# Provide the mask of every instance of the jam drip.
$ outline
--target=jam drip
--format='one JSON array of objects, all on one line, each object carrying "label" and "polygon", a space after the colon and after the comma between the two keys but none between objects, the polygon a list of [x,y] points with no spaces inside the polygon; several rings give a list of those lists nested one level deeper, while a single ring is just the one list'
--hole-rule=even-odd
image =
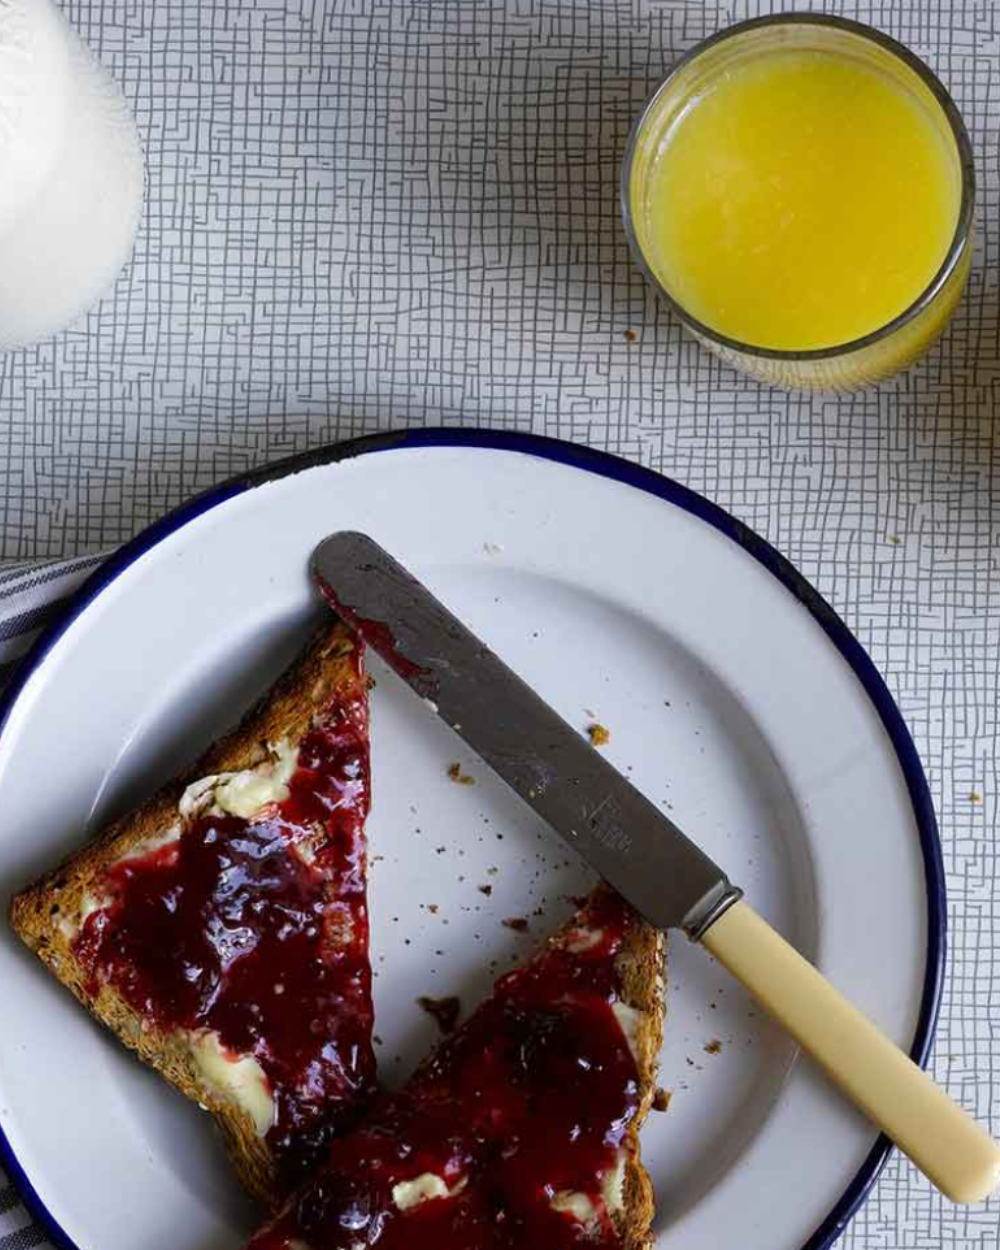
[{"label": "jam drip", "polygon": [[77,956],[90,973],[94,993],[102,980],[111,983],[135,1010],[164,1030],[213,1030],[233,1057],[253,1055],[267,1078],[276,1113],[266,1138],[288,1188],[294,1187],[374,1085],[373,1022],[366,899],[364,826],[370,794],[367,707],[359,658],[352,691],[342,692],[301,740],[287,800],[269,806],[249,821],[229,815],[202,814],[186,825],[181,838],[114,865],[98,887],[110,903],[88,917],[74,944]]},{"label": "jam drip", "polygon": [[634,917],[617,898],[602,890],[577,919],[581,928],[498,982],[491,998],[447,1041],[397,1094],[384,1096],[354,1133],[331,1143],[323,1169],[251,1244],[250,1250],[325,1250],[377,1246],[381,1250],[566,1250],[574,1246],[616,1250],[623,1244],[604,1199],[605,1180],[618,1162],[618,1150],[640,1101],[637,1066],[612,1006],[619,987],[614,958]]}]

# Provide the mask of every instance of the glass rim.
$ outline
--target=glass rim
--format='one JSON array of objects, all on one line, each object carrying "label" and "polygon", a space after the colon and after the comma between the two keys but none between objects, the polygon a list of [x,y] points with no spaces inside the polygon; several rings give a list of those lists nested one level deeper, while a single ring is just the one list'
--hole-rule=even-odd
[{"label": "glass rim", "polygon": [[[747,20],[724,28],[696,44],[673,65],[645,103],[629,132],[622,168],[620,194],[624,228],[632,255],[667,306],[695,333],[726,349],[748,357],[789,362],[822,361],[852,353],[884,341],[927,309],[954,273],[969,247],[974,208],[976,183],[972,147],[964,121],[952,97],[929,65],[901,42],[872,26],[839,16],[819,13],[787,12]],[[954,235],[940,267],[918,296],[892,320],[861,337],[827,347],[798,350],[767,348],[727,336],[696,318],[668,290],[647,261],[636,232],[630,194],[631,175],[640,136],[655,107],[683,68],[717,45],[754,30],[776,26],[816,26],[836,29],[874,44],[897,59],[918,76],[943,109],[957,150],[961,179],[961,196]]]}]

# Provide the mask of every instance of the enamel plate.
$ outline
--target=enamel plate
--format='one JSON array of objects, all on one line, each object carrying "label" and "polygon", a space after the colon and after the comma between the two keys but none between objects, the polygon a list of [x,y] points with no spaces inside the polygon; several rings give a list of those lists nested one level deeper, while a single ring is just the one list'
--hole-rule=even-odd
[{"label": "enamel plate", "polygon": [[[725,513],[684,488],[628,463],[569,445],[514,435],[434,431],[365,439],[223,485],[159,522],[98,571],[58,628],[40,642],[8,702],[0,742],[0,890],[7,895],[173,773],[248,705],[290,658],[320,610],[306,574],[311,549],[337,528],[364,529],[398,557],[582,732],[595,720],[611,730],[607,756],[725,867],[756,907],[918,1060],[926,1055],[938,1001],[944,915],[940,853],[924,775],[898,711],[865,653],[827,605],[779,555]],[[563,845],[392,675],[373,659],[373,813],[368,827],[378,1048],[383,1080],[396,1084],[436,1040],[435,1026],[415,998],[457,994],[468,1011],[493,980],[562,920],[589,877]],[[738,1232],[741,1250],[815,1250],[832,1242],[879,1172],[886,1147],[700,948],[672,938],[661,1084],[671,1095],[667,1113],[651,1113],[641,1140],[657,1194],[657,1250],[717,1250]],[[128,1056],[5,930],[0,941],[0,1158],[58,1245],[100,1250],[238,1250],[257,1217],[236,1186],[207,1117]],[[477,784],[457,786],[447,774],[455,761]]]}]

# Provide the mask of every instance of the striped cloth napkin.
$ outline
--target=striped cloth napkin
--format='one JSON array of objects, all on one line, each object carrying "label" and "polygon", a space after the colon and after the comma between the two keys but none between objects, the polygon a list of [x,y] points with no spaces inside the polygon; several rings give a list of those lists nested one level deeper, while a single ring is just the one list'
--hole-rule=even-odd
[{"label": "striped cloth napkin", "polygon": [[[104,555],[94,555],[47,563],[0,564],[0,687],[6,685],[34,640],[46,625],[58,617],[72,594],[104,559]],[[9,1250],[1,1238],[0,1250]],[[4,1208],[0,1197],[0,1212]]]}]

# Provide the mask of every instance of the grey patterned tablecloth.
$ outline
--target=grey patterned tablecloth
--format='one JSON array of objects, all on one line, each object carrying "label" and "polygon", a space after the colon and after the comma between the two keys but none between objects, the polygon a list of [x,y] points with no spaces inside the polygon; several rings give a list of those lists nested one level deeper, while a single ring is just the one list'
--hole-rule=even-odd
[{"label": "grey patterned tablecloth", "polygon": [[[74,330],[41,347],[0,357],[0,556],[17,562],[105,551],[188,494],[238,470],[318,444],[388,427],[445,423],[528,429],[605,448],[662,470],[721,503],[771,540],[833,601],[886,674],[923,751],[943,830],[951,900],[949,972],[934,1069],[953,1093],[1000,1132],[1000,902],[997,898],[997,702],[1000,679],[1000,451],[1000,226],[1000,12],[992,0],[891,0],[823,6],[879,25],[923,53],[951,88],[971,128],[980,182],[979,243],[968,296],[944,345],[904,378],[851,399],[786,396],[744,381],[707,356],[655,304],[629,260],[618,219],[617,176],[628,124],[667,65],[709,31],[770,6],[667,0],[69,0],[67,14],[125,87],[148,153],[148,203],[134,258],[114,292]],[[968,1211],[948,1205],[896,1158],[841,1244],[852,1249],[1000,1247],[1000,1203]],[[44,591],[15,575],[0,613],[0,664],[17,654],[15,636],[40,621]],[[0,1250],[22,1250],[45,1243],[0,1178]]]}]

